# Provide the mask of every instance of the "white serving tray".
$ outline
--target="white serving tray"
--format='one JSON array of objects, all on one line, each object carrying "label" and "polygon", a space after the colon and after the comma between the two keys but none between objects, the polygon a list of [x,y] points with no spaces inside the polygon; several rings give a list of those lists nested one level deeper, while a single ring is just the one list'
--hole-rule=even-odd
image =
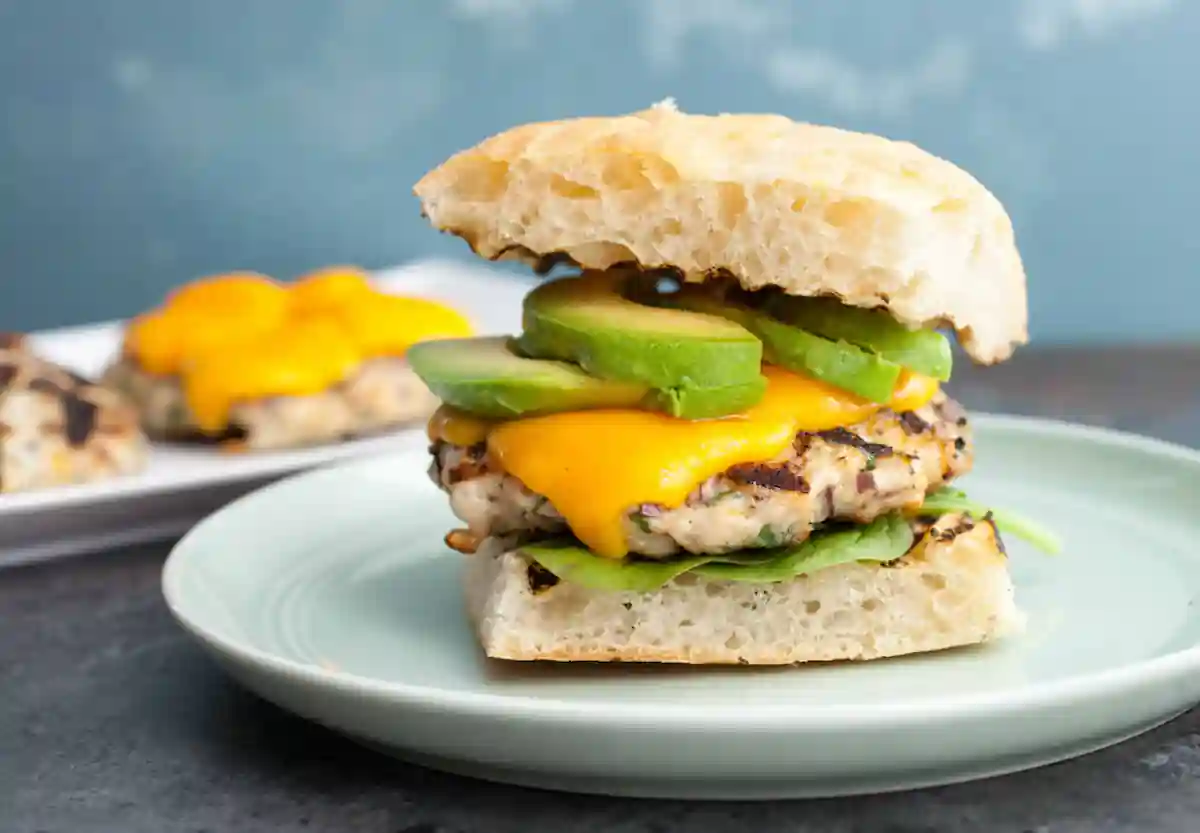
[{"label": "white serving tray", "polygon": [[[183,533],[204,517],[235,498],[281,476],[351,457],[373,455],[425,444],[424,425],[417,425],[382,436],[302,450],[232,454],[217,449],[154,444],[147,468],[140,474],[82,485],[0,495],[0,565],[168,538]],[[534,281],[483,266],[445,261],[422,261],[376,273],[377,284],[388,291],[440,299],[453,304],[470,318],[482,335],[519,332],[521,299]],[[98,375],[119,349],[121,321],[31,333],[31,347],[38,354],[88,376]]]}]

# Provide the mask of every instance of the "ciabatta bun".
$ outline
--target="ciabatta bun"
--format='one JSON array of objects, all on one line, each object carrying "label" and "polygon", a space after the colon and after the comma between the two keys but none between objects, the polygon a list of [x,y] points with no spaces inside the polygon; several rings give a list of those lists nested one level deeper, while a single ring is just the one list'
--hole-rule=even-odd
[{"label": "ciabatta bun", "polygon": [[598,591],[563,582],[547,587],[530,580],[530,560],[491,538],[470,558],[465,578],[466,605],[486,655],[505,660],[597,661],[771,665],[838,660],[867,660],[979,643],[1017,632],[1022,626],[1003,548],[992,525],[948,514],[939,520],[904,558],[892,565],[852,564],[826,569],[782,583],[763,584],[710,580],[687,573],[652,593]]},{"label": "ciabatta bun", "polygon": [[433,226],[464,238],[475,252],[489,259],[518,258],[540,263],[561,259],[599,270],[623,262],[679,269],[686,280],[701,281],[718,270],[730,273],[747,289],[775,286],[797,295],[833,295],[854,306],[884,306],[898,319],[912,326],[952,326],[969,355],[983,364],[1001,361],[1027,339],[1026,280],[1008,215],[988,189],[958,167],[905,142],[793,121],[778,115],[687,115],[666,102],[633,115],[531,124],[511,129],[457,154],[419,180],[414,190]]}]

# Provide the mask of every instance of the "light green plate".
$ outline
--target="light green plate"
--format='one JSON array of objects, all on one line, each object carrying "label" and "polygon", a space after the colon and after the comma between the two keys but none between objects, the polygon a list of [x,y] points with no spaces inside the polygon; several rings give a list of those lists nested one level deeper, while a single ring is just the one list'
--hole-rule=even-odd
[{"label": "light green plate", "polygon": [[283,707],[395,754],[442,769],[503,781],[588,792],[688,798],[778,798],[870,792],[939,784],[1018,770],[1082,754],[1141,732],[1200,702],[1200,454],[1142,438],[1060,424],[1012,418],[979,417],[977,469],[963,482],[973,495],[1050,523],[1065,541],[1065,553],[1051,557],[1009,540],[1019,603],[1031,616],[1025,636],[989,647],[879,662],[779,669],[507,665],[483,660],[461,615],[458,575],[464,557],[445,549],[441,537],[454,522],[444,497],[427,481],[427,455],[416,452],[315,471],[266,488],[219,511],[181,540],[165,567],[162,586],[173,614],[240,682]]}]

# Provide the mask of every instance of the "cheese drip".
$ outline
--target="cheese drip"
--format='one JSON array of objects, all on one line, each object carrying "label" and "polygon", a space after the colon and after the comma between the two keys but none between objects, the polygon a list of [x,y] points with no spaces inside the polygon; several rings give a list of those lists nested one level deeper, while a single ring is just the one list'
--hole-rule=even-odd
[{"label": "cheese drip", "polygon": [[318,271],[288,285],[254,273],[235,273],[202,278],[171,293],[163,305],[136,318],[126,330],[124,352],[149,374],[178,377],[193,419],[201,430],[218,434],[227,427],[231,409],[239,403],[279,396],[303,396],[323,392],[352,376],[364,362],[381,357],[401,357],[412,344],[429,339],[471,336],[471,326],[458,311],[426,299],[396,296],[376,290],[363,272],[347,266]]}]

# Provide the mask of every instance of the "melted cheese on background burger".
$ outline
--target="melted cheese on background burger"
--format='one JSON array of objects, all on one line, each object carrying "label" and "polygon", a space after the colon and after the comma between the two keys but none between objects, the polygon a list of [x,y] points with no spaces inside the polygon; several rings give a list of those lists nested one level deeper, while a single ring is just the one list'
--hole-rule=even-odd
[{"label": "melted cheese on background burger", "polygon": [[[650,411],[615,409],[568,412],[491,424],[444,406],[430,418],[428,437],[464,446],[486,441],[489,451],[502,468],[534,492],[547,497],[581,542],[598,555],[619,559],[628,554],[622,523],[629,508],[645,502],[673,508],[682,505],[695,486],[737,464],[769,461],[786,451],[797,433],[827,430],[860,422],[884,407],[816,380],[777,367],[764,366],[769,385],[762,400],[741,414],[709,420],[685,420]],[[887,406],[898,411],[913,410],[929,402],[940,388],[935,379],[905,372]]]},{"label": "melted cheese on background burger", "polygon": [[395,296],[374,289],[363,272],[346,266],[317,271],[289,285],[255,273],[234,273],[203,278],[172,292],[161,307],[137,317],[126,330],[124,352],[149,374],[179,377],[188,405],[200,430],[216,433],[227,427],[230,410],[238,403],[276,396],[300,396],[320,393],[352,376],[363,362],[378,358],[403,356],[411,345],[427,339],[472,336],[471,324],[456,310],[426,299]]}]

